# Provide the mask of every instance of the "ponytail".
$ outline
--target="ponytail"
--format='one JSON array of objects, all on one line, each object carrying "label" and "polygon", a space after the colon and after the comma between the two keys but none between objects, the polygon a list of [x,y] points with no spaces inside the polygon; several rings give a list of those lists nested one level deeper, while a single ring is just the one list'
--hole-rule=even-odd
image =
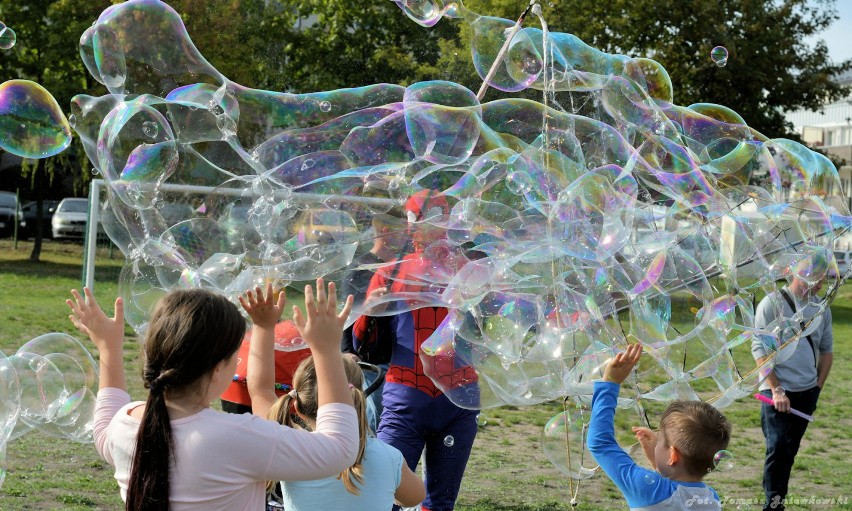
[{"label": "ponytail", "polygon": [[171,396],[191,393],[204,394],[205,379],[218,364],[235,356],[245,332],[245,322],[236,307],[224,297],[205,290],[194,289],[173,291],[160,300],[152,313],[144,345],[145,365],[143,376],[145,386],[149,391],[133,454],[125,506],[125,511],[170,511],[170,464],[174,451],[174,440],[166,400],[166,392]]},{"label": "ponytail", "polygon": [[[312,355],[304,359],[295,371],[293,379],[293,390],[281,397],[269,410],[268,418],[286,426],[308,429],[301,421],[296,412],[315,421],[318,413],[317,386],[316,369]],[[366,410],[366,399],[362,390],[364,382],[363,372],[356,362],[347,357],[343,357],[344,368],[359,421],[359,449],[355,463],[337,476],[351,494],[359,495],[358,484],[363,484],[363,472],[362,463],[366,447],[367,437],[369,429]],[[268,493],[273,490],[278,481],[271,481],[266,484]]]},{"label": "ponytail", "polygon": [[152,388],[148,395],[143,416],[135,444],[139,447],[134,450],[125,507],[126,511],[169,511],[169,464],[173,446],[172,430],[162,388]]},{"label": "ponytail", "polygon": [[363,484],[363,470],[362,463],[366,446],[368,427],[366,404],[366,399],[362,390],[350,383],[350,386],[353,402],[357,413],[359,425],[359,448],[356,459],[354,464],[339,474],[338,479],[342,480],[345,487],[349,492],[355,495],[359,495],[359,490],[356,484]]},{"label": "ponytail", "polygon": [[[291,390],[290,393],[281,396],[272,406],[268,412],[267,418],[289,427],[294,427],[294,421],[291,409],[295,400],[295,390]],[[274,492],[279,481],[269,480],[266,485],[266,491],[268,495]]]}]

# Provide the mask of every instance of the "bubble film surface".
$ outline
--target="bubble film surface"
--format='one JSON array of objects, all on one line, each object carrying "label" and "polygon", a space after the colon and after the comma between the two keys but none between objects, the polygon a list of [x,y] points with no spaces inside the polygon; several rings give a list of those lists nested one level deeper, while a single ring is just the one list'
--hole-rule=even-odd
[{"label": "bubble film surface", "polygon": [[[448,307],[448,317],[422,347],[421,358],[427,373],[456,405],[473,409],[537,403],[567,396],[587,399],[607,360],[630,342],[642,343],[645,352],[619,406],[637,408],[678,399],[704,399],[721,408],[751,393],[764,373],[801,338],[800,316],[755,328],[754,303],[795,277],[822,286],[816,312],[824,312],[842,281],[832,250],[835,239],[849,228],[850,216],[836,170],[827,158],[791,140],[765,138],[730,108],[710,103],[677,106],[669,73],[656,61],[598,51],[571,34],[549,31],[545,20],[515,31],[515,22],[472,13],[461,2],[397,1],[403,12],[419,24],[466,23],[473,31],[472,64],[489,86],[507,92],[538,90],[540,102],[516,96],[487,102],[460,84],[431,80],[404,87],[388,83],[301,95],[249,89],[224,78],[194,47],[177,13],[161,1],[135,0],[108,8],[80,39],[80,53],[88,71],[111,92],[103,97],[76,96],[71,104],[75,128],[93,165],[109,185],[109,201],[102,213],[105,230],[128,258],[119,282],[128,321],[140,332],[155,301],[174,287],[206,287],[231,296],[266,282],[296,288],[320,276],[347,283],[353,269],[373,271],[388,281],[388,293],[369,301],[359,292],[351,321],[361,314],[388,315],[423,307]],[[577,436],[587,416],[559,418],[542,440]],[[381,239],[399,259],[361,265],[356,261]],[[585,468],[557,459],[573,477],[583,477]],[[751,355],[754,346],[770,354],[760,365]],[[804,327],[816,328],[822,314],[816,314]]]},{"label": "bubble film surface", "polygon": [[92,442],[94,413],[98,376],[97,365],[85,347],[73,337],[60,333],[49,333],[31,340],[19,348],[15,354],[8,357],[0,350],[0,488],[5,477],[5,457],[8,443],[33,430],[37,430],[52,436],[84,443]]},{"label": "bubble film surface", "polygon": [[0,49],[7,50],[11,49],[16,44],[17,40],[17,35],[13,29],[0,22]]},{"label": "bubble film surface", "polygon": [[52,156],[64,150],[71,143],[71,127],[53,96],[39,84],[26,80],[9,80],[0,85],[0,147],[13,154],[26,158],[44,158]]}]

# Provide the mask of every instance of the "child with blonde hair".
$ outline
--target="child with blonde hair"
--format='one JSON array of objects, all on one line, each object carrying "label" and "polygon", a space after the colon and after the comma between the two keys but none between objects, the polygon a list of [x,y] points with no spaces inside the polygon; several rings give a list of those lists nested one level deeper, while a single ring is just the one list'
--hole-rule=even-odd
[{"label": "child with blonde hair", "polygon": [[[354,463],[335,476],[309,481],[281,480],[284,510],[291,511],[320,509],[330,511],[371,511],[379,509],[390,509],[395,501],[404,506],[415,506],[425,498],[424,483],[409,468],[398,450],[369,435],[365,397],[362,391],[364,376],[356,362],[344,356],[344,367],[350,393],[357,412],[359,425],[358,452]],[[311,431],[318,429],[318,384],[316,363],[313,356],[303,360],[294,374],[291,391],[280,398],[274,393],[274,321],[254,322],[249,353],[247,380],[254,414],[270,418],[286,426]],[[265,296],[259,288],[240,298],[246,307],[258,310],[268,308],[276,311],[266,318],[282,313],[284,303],[281,298],[275,304],[273,290],[268,285]],[[272,488],[277,481],[271,481],[267,489]]]},{"label": "child with blonde hair", "polygon": [[725,416],[711,405],[700,401],[678,401],[671,403],[661,418],[659,435],[646,428],[634,428],[637,437],[656,472],[640,467],[616,442],[614,432],[614,417],[620,385],[627,378],[642,354],[642,346],[634,343],[613,358],[606,367],[602,381],[595,382],[587,444],[589,450],[600,466],[621,491],[631,509],[662,511],[688,509],[692,511],[721,510],[718,493],[701,481],[714,468],[715,454],[727,448],[731,433],[731,425]]}]

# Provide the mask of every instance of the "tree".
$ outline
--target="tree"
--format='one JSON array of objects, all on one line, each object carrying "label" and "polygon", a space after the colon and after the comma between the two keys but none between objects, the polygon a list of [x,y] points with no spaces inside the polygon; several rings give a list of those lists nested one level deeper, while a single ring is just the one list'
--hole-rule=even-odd
[{"label": "tree", "polygon": [[[591,44],[613,51],[647,53],[666,67],[675,85],[676,103],[715,102],[734,108],[753,127],[770,137],[784,136],[792,128],[784,121],[784,112],[799,109],[819,109],[827,102],[841,97],[849,91],[831,79],[852,66],[852,59],[839,63],[830,63],[827,46],[821,41],[811,48],[806,41],[824,31],[838,18],[834,0],[719,0],[712,2],[695,2],[678,0],[623,2],[620,9],[601,20],[606,10],[603,3],[584,0],[575,4],[574,16],[578,14],[585,20],[578,35]],[[711,48],[720,45],[726,47],[730,56],[726,66],[719,69],[709,58]]]},{"label": "tree", "polygon": [[[552,31],[572,33],[591,46],[607,52],[656,59],[666,68],[673,82],[675,104],[686,105],[700,102],[717,103],[733,108],[753,127],[769,137],[791,136],[791,126],[784,121],[784,112],[799,109],[819,109],[827,102],[843,97],[850,90],[832,81],[833,77],[852,67],[852,59],[839,63],[831,63],[825,43],[819,40],[812,48],[806,41],[827,29],[838,18],[834,0],[717,0],[710,2],[696,2],[692,0],[640,0],[605,2],[597,0],[543,3],[544,17]],[[444,52],[432,71],[455,69],[461,84],[478,87],[480,82],[469,63],[471,30],[464,28],[458,40],[442,40]],[[464,3],[473,12],[515,20],[526,3],[510,0],[470,0]],[[730,53],[727,65],[719,68],[710,58],[711,48],[724,45]],[[525,26],[539,27],[535,17],[528,17]],[[500,97],[499,93],[489,92],[490,97]],[[456,23],[452,19],[440,23]]]},{"label": "tree", "polygon": [[[61,106],[69,105],[73,95],[85,91],[96,90],[98,84],[89,77],[77,51],[80,35],[110,2],[104,0],[84,2],[69,0],[32,0],[25,2],[10,0],[0,0],[0,18],[17,33],[17,42],[14,48],[3,52],[0,61],[0,76],[3,80],[16,79],[27,79],[40,84],[50,91]],[[78,141],[64,152],[52,158],[41,160],[25,160],[22,170],[37,201],[36,222],[36,237],[30,257],[33,261],[39,261],[44,228],[42,220],[44,189],[48,181],[61,172],[75,172],[78,179],[88,179],[81,169],[88,168]]]},{"label": "tree", "polygon": [[[392,2],[309,0],[282,2],[259,0],[213,0],[209,2],[175,0],[169,3],[181,16],[193,41],[205,57],[228,78],[243,85],[278,91],[308,92],[358,86],[382,82],[405,83],[416,81],[419,69],[437,61],[440,55],[439,39],[456,37],[457,28],[448,24],[434,31],[413,24]],[[0,76],[5,80],[17,78],[35,81],[49,90],[64,108],[75,94],[101,95],[108,91],[88,75],[78,52],[79,35],[113,2],[102,0],[80,2],[73,0],[0,0],[0,18],[16,31],[18,39],[16,46],[0,55]],[[39,260],[43,228],[40,224],[44,185],[60,174],[73,173],[78,184],[89,182],[88,163],[77,138],[71,148],[52,159],[24,162],[22,171],[38,204],[36,239],[30,259]]]},{"label": "tree", "polygon": [[329,0],[302,0],[290,2],[255,0],[198,2],[190,0],[177,0],[168,3],[182,16],[188,32],[199,51],[221,72],[230,79],[245,86],[283,92],[313,92],[380,83],[407,84],[418,80],[422,68],[436,63],[441,55],[438,40],[457,38],[457,25],[445,23],[432,29],[422,27],[409,20],[396,5],[388,1],[353,0],[345,2]]}]

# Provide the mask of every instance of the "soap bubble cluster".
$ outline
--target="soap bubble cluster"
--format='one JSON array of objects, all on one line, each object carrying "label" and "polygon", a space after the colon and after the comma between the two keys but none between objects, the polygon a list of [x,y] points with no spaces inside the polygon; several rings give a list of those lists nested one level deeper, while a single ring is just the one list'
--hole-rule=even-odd
[{"label": "soap bubble cluster", "polygon": [[[676,105],[670,76],[657,61],[601,52],[568,33],[551,32],[536,9],[541,28],[513,29],[515,22],[473,13],[460,2],[396,1],[408,16],[428,27],[444,18],[471,26],[473,64],[488,86],[510,93],[531,89],[541,92],[541,101],[513,97],[485,102],[465,87],[449,81],[418,82],[406,87],[386,83],[303,95],[249,89],[226,79],[195,49],[176,11],[156,0],[134,0],[108,8],[79,40],[86,69],[111,92],[101,97],[79,95],[72,100],[74,126],[95,169],[108,182],[109,201],[102,215],[105,230],[128,258],[118,283],[130,325],[142,332],[153,303],[171,288],[206,287],[233,297],[256,284],[298,288],[319,276],[347,283],[353,269],[369,270],[387,278],[389,293],[373,301],[357,296],[354,314],[392,314],[423,307],[448,307],[448,317],[420,349],[425,371],[456,405],[473,409],[537,403],[567,396],[582,409],[609,358],[632,341],[645,347],[636,375],[627,382],[619,406],[637,408],[674,399],[705,399],[721,407],[750,394],[781,349],[798,343],[803,315],[755,328],[755,302],[794,277],[823,285],[816,315],[803,322],[814,329],[843,279],[831,250],[836,239],[850,227],[850,215],[836,169],[826,157],[790,140],[765,138],[730,108],[713,104]],[[545,439],[580,437],[586,416],[556,416]],[[359,258],[380,240],[406,263],[359,264]],[[591,467],[563,462],[566,473],[585,478]],[[750,354],[754,345],[771,354],[759,365]]]},{"label": "soap bubble cluster", "polygon": [[[519,32],[491,85],[506,90],[531,87],[544,89],[546,104],[517,98],[481,103],[471,91],[453,82],[421,82],[410,86],[380,85],[301,95],[247,89],[225,79],[196,52],[176,13],[160,2],[134,0],[110,9],[81,37],[81,53],[88,68],[113,93],[102,97],[77,96],[73,102],[76,126],[92,162],[111,187],[105,228],[130,259],[120,281],[138,328],[156,297],[176,286],[206,286],[231,294],[270,279],[280,286],[324,276],[339,276],[377,235],[370,230],[374,216],[401,216],[399,251],[419,254],[419,272],[383,300],[394,304],[387,313],[428,305],[451,307],[451,315],[428,344],[429,354],[462,358],[486,378],[475,404],[447,389],[463,406],[488,407],[507,401],[523,405],[562,395],[589,393],[590,376],[628,337],[644,341],[656,368],[644,382],[665,378],[642,393],[662,400],[685,395],[696,380],[711,379],[725,393],[743,382],[733,367],[732,350],[760,336],[777,340],[780,329],[753,330],[754,293],[770,291],[801,264],[823,267],[816,280],[836,268],[830,246],[849,221],[844,202],[829,196],[839,188],[836,170],[825,157],[791,141],[766,139],[725,106],[704,104],[681,107],[671,103],[671,82],[659,63],[596,51],[570,35],[527,28]],[[442,199],[432,213],[412,218],[398,212],[420,190]],[[489,70],[505,31],[481,28],[480,68]],[[172,183],[218,188],[181,203],[168,194]],[[475,15],[454,4],[460,18],[503,26],[507,21]],[[567,103],[583,94],[595,107],[575,110]],[[692,312],[688,321],[672,315],[674,306]],[[152,26],[171,27],[154,38]],[[426,244],[411,242],[427,230]]]},{"label": "soap bubble cluster", "polygon": [[85,347],[74,337],[60,333],[49,333],[35,338],[20,347],[15,354],[8,357],[0,350],[0,487],[5,476],[5,456],[7,443],[31,431],[36,430],[54,437],[68,439],[83,443],[92,441],[94,413],[98,376],[97,365]]}]

